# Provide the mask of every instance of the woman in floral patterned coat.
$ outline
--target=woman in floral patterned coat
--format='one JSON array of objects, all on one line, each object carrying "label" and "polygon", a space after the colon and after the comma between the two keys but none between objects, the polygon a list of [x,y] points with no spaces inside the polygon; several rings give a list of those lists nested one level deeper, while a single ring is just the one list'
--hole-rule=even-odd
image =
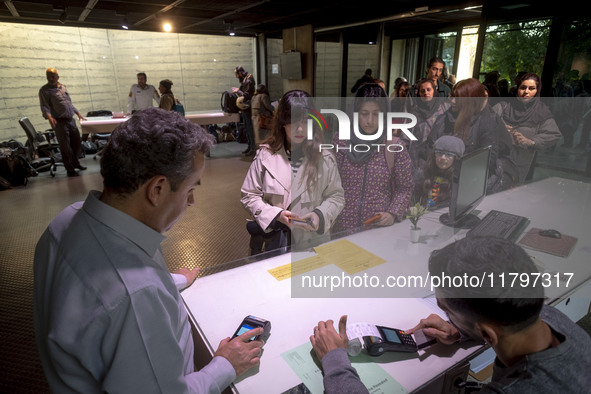
[{"label": "woman in floral patterned coat", "polygon": [[[385,126],[382,130],[383,137],[378,141],[364,141],[351,132],[351,140],[334,140],[339,147],[337,154],[337,162],[345,195],[345,206],[338,217],[333,228],[333,235],[342,232],[346,234],[366,229],[369,224],[363,224],[371,219],[371,225],[389,226],[404,218],[404,212],[408,208],[414,186],[412,177],[411,162],[408,152],[400,140],[386,141]],[[387,95],[378,84],[365,84],[357,91],[353,110],[358,113],[359,131],[364,134],[376,134],[380,125],[384,126],[387,118],[388,106]],[[366,152],[365,146],[371,146]],[[357,144],[360,149],[354,149]]]}]

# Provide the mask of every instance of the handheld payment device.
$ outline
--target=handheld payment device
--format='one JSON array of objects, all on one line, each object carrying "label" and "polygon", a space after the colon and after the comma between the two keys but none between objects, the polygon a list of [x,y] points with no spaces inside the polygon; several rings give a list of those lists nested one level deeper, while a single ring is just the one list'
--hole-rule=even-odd
[{"label": "handheld payment device", "polygon": [[263,334],[253,337],[249,341],[262,339],[260,340],[266,341],[266,340],[270,334],[271,325],[270,321],[265,320],[251,315],[249,315],[244,318],[242,322],[230,340],[234,339],[235,337],[239,336],[248,331],[254,329],[258,327],[263,327],[264,331]]},{"label": "handheld payment device", "polygon": [[386,352],[416,352],[418,349],[413,337],[402,330],[380,326],[376,326],[381,337],[371,336],[363,336],[364,345],[370,356],[378,356]]}]

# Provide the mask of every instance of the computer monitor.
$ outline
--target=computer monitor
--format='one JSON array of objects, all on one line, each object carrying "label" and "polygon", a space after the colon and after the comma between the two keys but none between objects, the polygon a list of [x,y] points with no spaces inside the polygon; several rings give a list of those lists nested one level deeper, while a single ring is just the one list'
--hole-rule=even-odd
[{"label": "computer monitor", "polygon": [[489,159],[491,150],[491,146],[486,146],[469,153],[464,156],[456,163],[454,163],[454,170],[450,202],[449,207],[449,212],[440,216],[440,222],[447,226],[461,228],[471,228],[478,224],[479,220],[477,216],[471,213],[485,197],[488,177]]}]

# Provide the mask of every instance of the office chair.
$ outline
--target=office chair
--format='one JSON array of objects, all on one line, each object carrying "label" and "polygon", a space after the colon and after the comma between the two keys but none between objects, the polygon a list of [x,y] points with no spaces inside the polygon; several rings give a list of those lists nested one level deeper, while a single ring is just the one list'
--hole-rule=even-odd
[{"label": "office chair", "polygon": [[[110,136],[110,133],[96,133],[91,135],[91,141],[97,145],[97,151],[93,157],[95,161],[100,155],[106,143]],[[108,116],[112,116],[112,111],[106,110],[98,110],[94,111],[90,111],[87,113],[87,117]]]},{"label": "office chair", "polygon": [[28,159],[32,166],[39,172],[49,170],[51,176],[55,177],[55,172],[58,165],[64,166],[61,160],[61,154],[59,150],[59,144],[53,141],[54,135],[53,131],[50,129],[42,133],[37,131],[27,117],[19,118],[19,123],[25,131],[27,138],[26,146],[28,151]]}]

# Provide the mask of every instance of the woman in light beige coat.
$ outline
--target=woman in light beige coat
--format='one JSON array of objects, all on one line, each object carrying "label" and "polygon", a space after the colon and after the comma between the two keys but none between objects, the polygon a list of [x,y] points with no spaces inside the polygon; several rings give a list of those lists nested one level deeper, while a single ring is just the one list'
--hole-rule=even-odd
[{"label": "woman in light beige coat", "polygon": [[[243,205],[253,216],[261,232],[256,236],[251,230],[251,248],[253,254],[279,247],[286,246],[285,242],[277,241],[277,237],[281,234],[293,237],[292,247],[298,248],[320,243],[329,239],[329,231],[332,224],[344,206],[344,194],[334,155],[327,151],[319,151],[320,137],[316,131],[312,141],[307,141],[306,118],[299,115],[305,107],[309,106],[310,97],[306,92],[295,90],[286,93],[280,101],[274,124],[273,133],[259,149],[241,188]],[[263,245],[257,245],[255,239],[259,236],[275,239],[262,241]],[[298,218],[302,222],[295,222],[293,218]]]}]

